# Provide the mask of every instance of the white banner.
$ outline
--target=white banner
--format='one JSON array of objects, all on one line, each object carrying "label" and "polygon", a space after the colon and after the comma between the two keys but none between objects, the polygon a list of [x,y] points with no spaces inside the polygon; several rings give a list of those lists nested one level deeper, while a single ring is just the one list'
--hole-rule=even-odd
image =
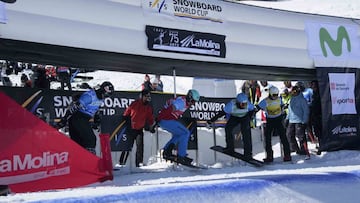
[{"label": "white banner", "polygon": [[214,22],[223,23],[224,21],[224,5],[221,1],[213,0],[142,0],[142,7],[145,13],[150,13],[160,15],[164,15],[189,18],[196,20],[205,20]]},{"label": "white banner", "polygon": [[358,33],[359,26],[354,24],[334,24],[326,23],[310,22],[306,22],[306,30],[308,38],[308,50],[309,54],[315,61],[316,67],[347,67],[360,68],[360,42],[359,38]]},{"label": "white banner", "polygon": [[6,15],[5,4],[4,2],[0,2],[0,23],[6,23],[7,20]]},{"label": "white banner", "polygon": [[329,78],[330,90],[332,106],[332,115],[347,114],[357,114],[355,104],[355,95],[354,91],[355,87],[355,73],[329,73]]}]

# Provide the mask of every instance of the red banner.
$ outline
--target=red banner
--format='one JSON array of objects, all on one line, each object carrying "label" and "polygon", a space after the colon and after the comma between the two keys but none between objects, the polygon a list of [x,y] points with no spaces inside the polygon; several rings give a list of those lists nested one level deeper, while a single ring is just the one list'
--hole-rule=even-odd
[{"label": "red banner", "polygon": [[[103,160],[90,153],[74,142],[69,138],[59,132],[18,104],[0,91],[0,100],[1,101],[0,112],[0,185],[10,185],[11,191],[16,192],[26,192],[77,187],[107,180],[112,180],[112,166],[106,163],[110,158],[104,156],[109,156],[110,152],[108,145],[102,152]],[[108,135],[101,139],[108,139]]]}]

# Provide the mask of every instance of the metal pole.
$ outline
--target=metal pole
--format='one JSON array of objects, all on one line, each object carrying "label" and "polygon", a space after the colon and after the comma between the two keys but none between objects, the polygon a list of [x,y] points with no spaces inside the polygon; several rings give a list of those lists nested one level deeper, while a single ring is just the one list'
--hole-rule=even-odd
[{"label": "metal pole", "polygon": [[[212,123],[213,134],[214,146],[216,146],[217,145],[216,140],[216,136],[215,123]],[[214,151],[214,155],[215,163],[217,162],[217,156],[216,151]]]},{"label": "metal pole", "polygon": [[176,71],[174,67],[173,69],[173,73],[174,87],[174,97],[175,99],[177,94],[176,93]]},{"label": "metal pole", "polygon": [[161,155],[161,150],[159,148],[159,136],[158,125],[156,128],[156,156],[158,153],[159,156],[157,160],[161,160],[162,156]]}]

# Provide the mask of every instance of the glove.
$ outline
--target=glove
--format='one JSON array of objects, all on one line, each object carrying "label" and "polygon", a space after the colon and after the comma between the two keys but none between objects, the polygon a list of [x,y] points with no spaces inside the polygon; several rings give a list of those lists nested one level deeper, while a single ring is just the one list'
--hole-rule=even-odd
[{"label": "glove", "polygon": [[92,128],[96,130],[99,129],[99,128],[101,124],[101,118],[99,113],[97,113],[94,115]]},{"label": "glove", "polygon": [[67,124],[67,119],[65,118],[63,118],[57,123],[56,128],[59,129],[60,129],[66,126]]},{"label": "glove", "polygon": [[150,133],[155,133],[155,128],[150,128],[149,132],[150,130]]},{"label": "glove", "polygon": [[150,133],[155,133],[155,129],[157,125],[157,122],[153,122],[155,123],[151,126],[150,127],[149,129]]}]

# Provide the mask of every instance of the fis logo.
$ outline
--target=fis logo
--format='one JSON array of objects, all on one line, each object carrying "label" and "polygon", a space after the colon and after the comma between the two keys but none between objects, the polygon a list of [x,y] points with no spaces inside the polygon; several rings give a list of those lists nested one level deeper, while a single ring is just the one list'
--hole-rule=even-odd
[{"label": "fis logo", "polygon": [[156,8],[158,11],[158,13],[161,13],[162,10],[167,10],[167,5],[165,4],[166,0],[156,0],[152,2],[151,0],[149,3],[149,7],[153,9]]}]

